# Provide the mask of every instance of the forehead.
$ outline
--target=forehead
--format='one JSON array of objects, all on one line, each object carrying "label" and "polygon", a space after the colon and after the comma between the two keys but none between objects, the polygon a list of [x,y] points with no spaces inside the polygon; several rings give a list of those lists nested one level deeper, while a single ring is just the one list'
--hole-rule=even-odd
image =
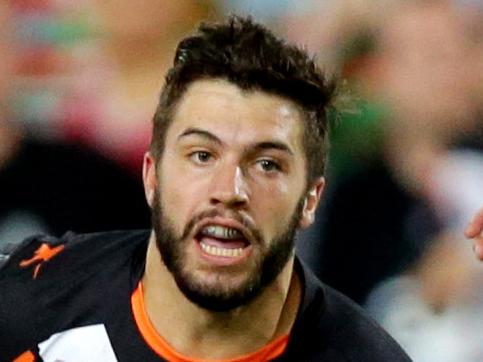
[{"label": "forehead", "polygon": [[215,133],[221,137],[225,137],[227,142],[234,141],[242,142],[269,139],[276,139],[288,143],[297,150],[301,150],[303,125],[301,112],[296,104],[291,100],[259,90],[243,90],[237,86],[225,80],[217,79],[209,79],[192,82],[182,97],[176,109],[168,135],[181,132],[188,127],[199,127]]}]

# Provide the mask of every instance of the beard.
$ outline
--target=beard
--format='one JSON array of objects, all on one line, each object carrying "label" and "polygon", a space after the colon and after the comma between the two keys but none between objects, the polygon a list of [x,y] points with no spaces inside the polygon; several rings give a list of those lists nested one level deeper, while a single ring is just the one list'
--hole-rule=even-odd
[{"label": "beard", "polygon": [[198,222],[205,218],[220,215],[219,210],[209,210],[194,216],[186,225],[181,236],[176,235],[173,225],[162,209],[159,191],[156,189],[152,209],[152,223],[155,234],[156,244],[161,256],[162,261],[172,275],[180,291],[192,302],[205,309],[216,312],[225,312],[247,304],[260,294],[266,286],[272,283],[282,271],[293,254],[296,232],[301,216],[304,203],[302,197],[299,201],[287,227],[268,243],[264,241],[259,231],[238,214],[232,216],[249,229],[254,238],[251,243],[260,248],[260,252],[244,282],[235,288],[231,288],[219,278],[217,285],[208,285],[198,278],[195,270],[190,270],[187,264],[187,257],[186,250],[192,233]]}]

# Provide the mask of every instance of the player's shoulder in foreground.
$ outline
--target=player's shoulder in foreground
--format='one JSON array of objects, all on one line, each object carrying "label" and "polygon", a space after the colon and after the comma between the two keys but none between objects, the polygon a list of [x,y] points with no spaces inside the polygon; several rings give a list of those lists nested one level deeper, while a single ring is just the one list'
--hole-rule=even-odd
[{"label": "player's shoulder in foreground", "polygon": [[299,313],[299,317],[294,328],[293,342],[304,355],[303,360],[312,361],[325,360],[345,362],[384,362],[388,361],[395,362],[407,362],[411,360],[394,339],[377,324],[362,308],[345,296],[321,282],[302,263],[305,288],[303,304]]},{"label": "player's shoulder in foreground", "polygon": [[402,362],[411,361],[407,355],[395,340],[375,321],[359,306],[347,297],[330,287],[326,287],[327,303],[327,316],[328,322],[332,324],[332,328],[333,332],[330,337],[333,342],[334,349],[338,350],[345,355],[348,361],[385,361]]},{"label": "player's shoulder in foreground", "polygon": [[68,232],[59,238],[47,235],[35,235],[26,239],[21,243],[13,247],[9,246],[4,251],[0,251],[0,288],[9,280],[17,282],[31,280],[39,280],[47,278],[55,278],[56,274],[64,277],[66,273],[81,269],[97,267],[97,261],[104,265],[107,262],[122,258],[123,254],[127,254],[140,243],[147,240],[148,230],[135,230],[133,231],[115,231],[80,234]]},{"label": "player's shoulder in foreground", "polygon": [[107,315],[115,315],[124,307],[123,300],[129,300],[131,288],[131,280],[133,260],[143,260],[149,235],[149,231],[116,231],[90,234],[76,234],[70,232],[59,238],[42,235],[38,235],[27,239],[8,253],[8,258],[0,269],[0,360],[10,360],[39,343],[62,331],[93,324],[103,323]]}]

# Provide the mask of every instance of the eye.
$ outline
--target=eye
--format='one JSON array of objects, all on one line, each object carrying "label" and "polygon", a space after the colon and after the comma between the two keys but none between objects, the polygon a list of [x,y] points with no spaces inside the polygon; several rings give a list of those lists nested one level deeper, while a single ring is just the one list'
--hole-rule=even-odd
[{"label": "eye", "polygon": [[189,156],[195,163],[202,164],[209,162],[213,157],[209,152],[205,151],[198,151],[191,153]]},{"label": "eye", "polygon": [[281,171],[281,166],[276,162],[272,160],[266,159],[261,159],[263,160],[259,160],[258,163],[262,169],[262,170],[266,172],[277,171]]}]

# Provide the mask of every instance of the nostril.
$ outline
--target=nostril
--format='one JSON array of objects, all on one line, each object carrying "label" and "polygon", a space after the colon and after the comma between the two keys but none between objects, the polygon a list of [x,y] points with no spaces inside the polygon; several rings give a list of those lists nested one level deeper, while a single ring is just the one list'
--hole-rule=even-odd
[{"label": "nostril", "polygon": [[229,193],[221,194],[221,193],[217,195],[210,198],[210,203],[213,205],[221,204],[232,207],[240,207],[248,203],[248,198],[247,196],[242,194],[242,195],[235,193]]}]

